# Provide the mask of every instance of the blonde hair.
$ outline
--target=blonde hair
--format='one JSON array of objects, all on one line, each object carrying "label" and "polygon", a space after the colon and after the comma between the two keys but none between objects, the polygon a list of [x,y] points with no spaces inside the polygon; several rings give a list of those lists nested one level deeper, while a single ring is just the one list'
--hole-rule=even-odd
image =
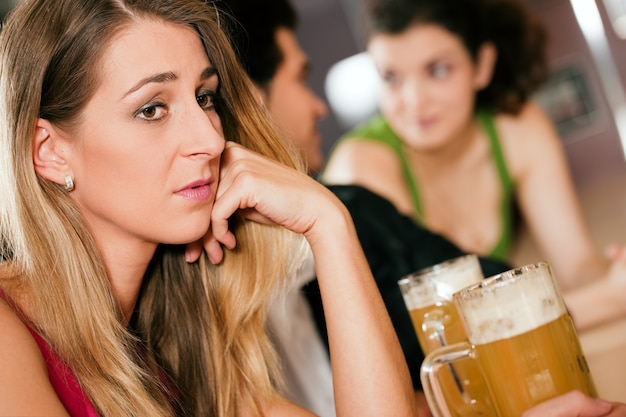
[{"label": "blonde hair", "polygon": [[[196,264],[185,263],[183,246],[160,245],[148,269],[130,330],[123,325],[101,258],[80,213],[61,186],[36,175],[32,158],[32,141],[36,118],[44,118],[71,133],[85,104],[99,85],[98,63],[115,34],[142,18],[157,19],[191,27],[197,32],[220,79],[218,111],[227,138],[292,167],[303,168],[294,151],[275,132],[266,115],[253,96],[248,81],[219,26],[219,16],[212,7],[199,0],[24,0],[13,10],[0,34],[0,227],[0,259],[6,259],[17,272],[0,283],[7,293],[25,293],[35,309],[29,318],[75,374],[84,391],[102,416],[231,416],[240,413],[243,399],[250,401],[246,405],[261,414],[254,400],[275,396],[275,385],[279,379],[274,353],[264,329],[266,302],[291,274],[299,258],[302,238],[277,227],[264,226],[235,217],[232,224],[239,245],[216,267],[203,256]],[[165,387],[160,372],[165,372],[176,387],[172,391]]]}]

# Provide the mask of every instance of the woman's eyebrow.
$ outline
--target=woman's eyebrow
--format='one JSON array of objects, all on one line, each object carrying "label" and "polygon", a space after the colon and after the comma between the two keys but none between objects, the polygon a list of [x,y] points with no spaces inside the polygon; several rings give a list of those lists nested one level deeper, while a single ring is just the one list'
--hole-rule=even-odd
[{"label": "woman's eyebrow", "polygon": [[147,77],[142,79],[138,82],[130,89],[125,93],[123,97],[125,97],[135,92],[144,86],[151,83],[161,83],[173,81],[179,78],[177,75],[170,71],[171,72],[166,72],[153,75]]},{"label": "woman's eyebrow", "polygon": [[217,70],[212,66],[208,67],[202,72],[200,79],[202,80],[205,80],[217,74]]},{"label": "woman's eyebrow", "polygon": [[[178,79],[178,76],[173,72],[169,71],[162,73],[156,74],[146,77],[142,79],[138,82],[125,93],[123,97],[126,97],[131,94],[137,91],[146,85],[152,83],[161,83],[174,81]],[[211,66],[203,70],[200,77],[201,80],[205,80],[217,74],[217,70]]]}]

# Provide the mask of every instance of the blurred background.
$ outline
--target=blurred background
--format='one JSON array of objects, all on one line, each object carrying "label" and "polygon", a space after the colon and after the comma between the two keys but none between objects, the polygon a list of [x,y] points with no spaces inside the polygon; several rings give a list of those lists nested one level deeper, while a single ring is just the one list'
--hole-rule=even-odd
[{"label": "blurred background", "polygon": [[[571,171],[596,242],[601,246],[610,241],[623,242],[626,229],[626,69],[626,0],[523,0],[539,18],[545,22],[549,31],[548,53],[552,77],[536,97],[551,116],[559,130],[568,158]],[[310,81],[311,86],[317,94],[328,102],[330,111],[320,127],[323,138],[323,150],[327,154],[337,138],[356,124],[376,111],[378,84],[377,76],[365,53],[363,22],[364,0],[292,0],[300,16],[297,36],[313,65]],[[521,238],[513,258],[513,262],[537,261],[531,238]],[[4,16],[20,0],[0,0],[0,16]]]},{"label": "blurred background", "polygon": [[[617,32],[622,24],[622,36],[626,36],[626,0],[524,0],[547,25],[549,32],[549,55],[553,77],[538,96],[559,127],[568,155],[576,183],[580,185],[592,183],[619,175],[626,175],[623,146],[618,132],[619,120],[616,115],[625,112],[624,88],[626,81],[626,41]],[[334,69],[339,74],[340,61],[358,54],[364,50],[362,18],[364,0],[293,0],[302,17],[297,35],[314,64],[311,83],[316,92],[330,101],[331,113],[322,123],[325,151],[330,148],[338,136],[345,132],[358,117],[359,112],[367,113],[375,106],[376,80],[371,77],[369,63],[355,57],[352,68],[340,68],[344,78],[336,80],[327,96],[325,86],[329,70]],[[333,94],[342,96],[341,104],[349,108],[334,109]],[[576,17],[575,7],[584,17],[582,26]],[[626,124],[626,114],[622,118]]]},{"label": "blurred background", "polygon": [[[557,126],[567,153],[571,171],[595,240],[600,247],[611,241],[623,242],[626,230],[626,103],[626,0],[524,0],[536,15],[545,22],[549,31],[548,53],[552,77],[536,97],[551,116]],[[330,113],[321,123],[325,153],[332,147],[336,139],[356,123],[376,110],[377,80],[370,63],[362,53],[365,47],[362,20],[364,0],[293,0],[301,18],[297,36],[314,65],[310,81],[313,89],[329,102]],[[529,235],[523,234],[511,259],[516,263],[536,262],[538,254]]]}]

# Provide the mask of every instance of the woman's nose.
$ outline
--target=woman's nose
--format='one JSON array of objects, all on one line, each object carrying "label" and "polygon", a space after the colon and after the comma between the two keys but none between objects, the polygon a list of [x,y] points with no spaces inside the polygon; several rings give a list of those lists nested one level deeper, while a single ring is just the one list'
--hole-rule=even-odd
[{"label": "woman's nose", "polygon": [[221,121],[215,110],[208,111],[196,106],[197,108],[189,118],[185,120],[186,142],[185,153],[189,155],[207,155],[213,157],[220,155],[224,151],[225,141],[222,129]]},{"label": "woman's nose", "polygon": [[404,100],[406,104],[414,108],[420,108],[427,99],[427,92],[423,82],[416,80],[412,80],[406,83],[403,89],[402,95]]}]

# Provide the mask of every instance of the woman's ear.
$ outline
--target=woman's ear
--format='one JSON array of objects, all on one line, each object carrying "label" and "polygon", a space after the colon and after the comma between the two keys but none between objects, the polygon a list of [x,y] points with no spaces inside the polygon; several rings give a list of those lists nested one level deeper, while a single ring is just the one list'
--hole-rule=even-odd
[{"label": "woman's ear", "polygon": [[476,62],[476,71],[474,81],[476,91],[481,90],[488,86],[491,81],[497,58],[497,51],[495,45],[490,42],[486,42],[479,49]]},{"label": "woman's ear", "polygon": [[40,118],[37,121],[33,138],[33,162],[37,173],[42,177],[59,184],[66,185],[66,178],[74,176],[66,160],[66,156],[69,150],[69,146],[67,142],[61,138],[58,131],[49,121]]}]

